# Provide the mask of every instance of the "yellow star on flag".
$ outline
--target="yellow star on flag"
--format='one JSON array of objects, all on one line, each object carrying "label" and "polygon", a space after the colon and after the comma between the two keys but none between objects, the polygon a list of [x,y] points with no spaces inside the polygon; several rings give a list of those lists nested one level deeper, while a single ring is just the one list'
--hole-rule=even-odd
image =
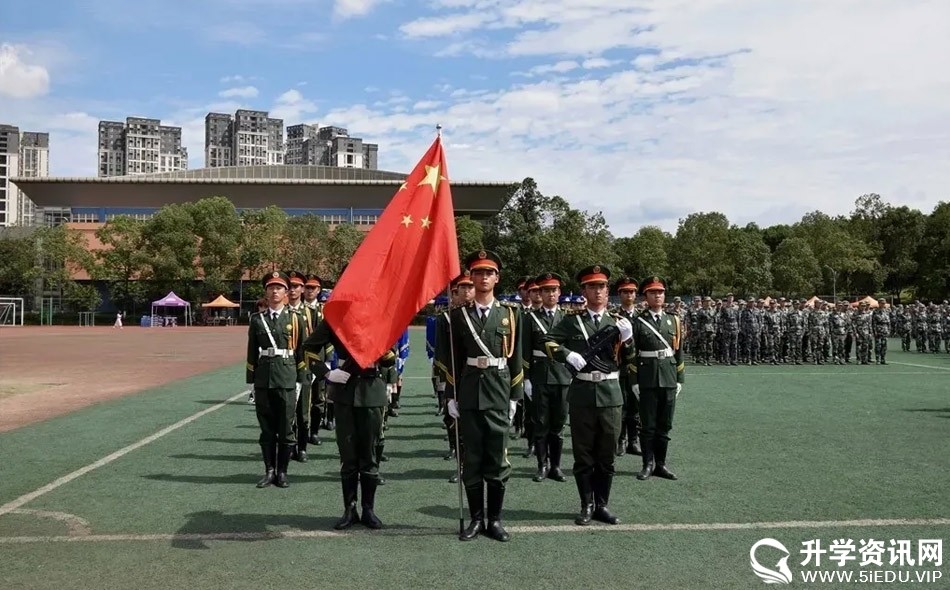
[{"label": "yellow star on flag", "polygon": [[398,190],[401,191],[407,188],[407,183],[405,182],[403,182]]},{"label": "yellow star on flag", "polygon": [[429,228],[431,224],[431,222],[428,217],[426,217],[421,219],[421,224],[424,229]]},{"label": "yellow star on flag", "polygon": [[424,179],[420,182],[418,186],[427,185],[431,186],[434,194],[437,194],[438,184],[441,179],[440,174],[440,165],[432,166],[425,165],[426,175]]},{"label": "yellow star on flag", "polygon": [[407,227],[411,226],[412,220],[412,219],[410,215],[404,215],[401,223]]}]

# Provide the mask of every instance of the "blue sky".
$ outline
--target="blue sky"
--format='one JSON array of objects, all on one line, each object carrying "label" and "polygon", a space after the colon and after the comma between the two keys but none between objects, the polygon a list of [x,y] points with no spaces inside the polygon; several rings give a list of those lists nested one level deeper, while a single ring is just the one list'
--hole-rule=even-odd
[{"label": "blue sky", "polygon": [[452,179],[513,180],[532,175],[545,193],[562,195],[578,207],[603,211],[616,235],[629,235],[648,223],[674,230],[678,219],[693,211],[723,210],[734,223],[792,222],[811,209],[846,214],[861,193],[879,192],[889,201],[929,211],[936,202],[950,198],[950,69],[943,63],[950,46],[943,23],[950,22],[950,4],[940,1],[839,0],[778,3],[767,0],[362,0],[88,0],[82,2],[5,0],[0,9],[0,122],[51,133],[51,170],[54,175],[95,175],[97,121],[142,114],[182,127],[192,169],[203,166],[203,116],[211,110],[229,112],[241,107],[267,109],[287,123],[336,124],[380,145],[380,167],[407,171],[432,139],[435,123],[443,124]]}]

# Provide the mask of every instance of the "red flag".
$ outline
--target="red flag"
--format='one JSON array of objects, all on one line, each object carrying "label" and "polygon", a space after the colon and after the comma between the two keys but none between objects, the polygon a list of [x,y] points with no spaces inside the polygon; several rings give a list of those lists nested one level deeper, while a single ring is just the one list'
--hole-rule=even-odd
[{"label": "red flag", "polygon": [[433,143],[389,203],[352,258],[325,305],[324,316],[355,361],[362,367],[370,367],[395,343],[417,313],[460,272],[453,204],[441,137]]}]

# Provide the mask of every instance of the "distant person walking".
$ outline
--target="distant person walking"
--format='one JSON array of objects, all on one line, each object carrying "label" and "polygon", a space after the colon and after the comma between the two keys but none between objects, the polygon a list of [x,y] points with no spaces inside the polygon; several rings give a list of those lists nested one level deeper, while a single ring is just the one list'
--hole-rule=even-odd
[{"label": "distant person walking", "polygon": [[123,327],[122,319],[123,315],[121,311],[117,313],[117,316],[113,326],[113,328],[117,328],[122,329]]}]

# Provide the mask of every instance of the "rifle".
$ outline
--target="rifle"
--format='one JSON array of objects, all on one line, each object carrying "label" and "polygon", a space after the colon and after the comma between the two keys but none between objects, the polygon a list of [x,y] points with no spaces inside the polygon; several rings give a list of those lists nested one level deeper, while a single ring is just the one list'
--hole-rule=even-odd
[{"label": "rifle", "polygon": [[[604,373],[610,373],[618,370],[616,363],[605,360],[598,355],[600,353],[611,348],[619,339],[620,333],[619,328],[615,325],[607,325],[590,336],[586,350],[580,353],[590,367],[597,371]],[[573,366],[568,363],[567,368],[571,372],[572,376],[576,376],[578,372]]]}]

